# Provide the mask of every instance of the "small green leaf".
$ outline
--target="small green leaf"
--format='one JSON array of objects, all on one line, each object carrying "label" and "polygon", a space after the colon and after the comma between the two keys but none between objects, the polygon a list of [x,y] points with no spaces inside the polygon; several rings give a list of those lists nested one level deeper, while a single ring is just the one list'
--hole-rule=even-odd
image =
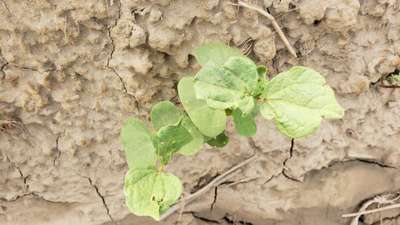
[{"label": "small green leaf", "polygon": [[192,121],[202,134],[209,137],[214,137],[226,129],[226,121],[227,119],[224,110],[213,109],[209,107],[206,103],[206,101],[197,99],[194,90],[194,77],[185,77],[180,80],[178,87],[178,91],[180,99],[184,108]]},{"label": "small green leaf", "polygon": [[261,65],[259,65],[258,67],[257,65],[257,70],[259,78],[266,79],[266,75],[268,70],[267,69],[265,66]]},{"label": "small green leaf", "polygon": [[204,142],[204,137],[190,119],[187,116],[183,118],[181,123],[184,128],[186,128],[192,137],[192,141],[182,147],[178,152],[184,155],[192,155],[198,152],[201,148]]},{"label": "small green leaf", "polygon": [[216,65],[221,65],[225,63],[230,57],[237,56],[243,56],[240,50],[235,48],[232,48],[222,43],[218,42],[214,43],[212,43],[204,44],[194,50],[194,54],[193,54],[196,58],[199,64],[203,66],[210,62],[214,63]]},{"label": "small green leaf", "polygon": [[151,135],[145,124],[141,121],[135,118],[131,117],[125,121],[121,131],[121,138],[123,147],[127,160],[128,165],[130,169],[137,168],[145,168],[153,166],[156,164],[156,151],[152,143]]},{"label": "small green leaf", "polygon": [[268,81],[266,77],[264,78],[259,78],[259,81],[258,79],[256,90],[254,92],[254,96],[255,98],[259,98],[264,92],[269,81]]},{"label": "small green leaf", "polygon": [[229,140],[229,137],[224,134],[226,133],[220,133],[220,134],[215,137],[216,138],[211,138],[207,140],[207,144],[211,146],[221,148],[228,144]]},{"label": "small green leaf", "polygon": [[[258,78],[257,66],[249,59],[244,57],[231,57],[222,66],[218,66],[212,63],[207,63],[198,73],[195,78],[195,82],[194,86],[197,98],[205,100],[210,107],[220,109],[225,109],[230,108],[234,109],[242,106],[247,106],[254,101],[252,96],[256,90],[257,86]],[[252,111],[247,107],[242,107],[242,111]]]},{"label": "small green leaf", "polygon": [[270,119],[274,118],[276,125],[280,132],[292,138],[299,138],[304,137],[314,132],[319,128],[322,117],[335,119],[343,117],[344,111],[341,106],[337,103],[333,90],[327,85],[324,78],[314,70],[304,67],[297,66],[285,72],[279,74],[266,84],[266,88],[261,97],[263,98],[265,103],[260,106],[261,113],[265,118]]},{"label": "small green leaf", "polygon": [[151,113],[151,119],[154,129],[158,130],[163,127],[171,125],[177,125],[181,120],[183,116],[183,114],[181,110],[172,103],[169,101],[162,101],[153,106]]},{"label": "small green leaf", "polygon": [[400,85],[400,74],[394,74],[396,75],[392,75],[387,78],[387,79],[391,85]]},{"label": "small green leaf", "polygon": [[154,144],[157,150],[157,153],[160,157],[160,161],[164,166],[170,161],[174,153],[178,151],[184,146],[191,142],[193,138],[190,132],[180,124],[176,126],[169,126],[163,127],[159,130],[154,138]]},{"label": "small green leaf", "polygon": [[159,220],[161,214],[165,212],[168,208],[176,202],[182,193],[182,185],[180,179],[169,173],[160,172],[153,168],[148,168],[146,169],[130,169],[125,177],[124,192],[126,199],[126,204],[131,212],[139,216],[149,216],[157,220]]},{"label": "small green leaf", "polygon": [[244,136],[251,136],[255,134],[257,129],[256,128],[256,124],[253,115],[249,113],[247,114],[242,113],[239,109],[235,109],[232,114],[236,131],[241,135]]}]

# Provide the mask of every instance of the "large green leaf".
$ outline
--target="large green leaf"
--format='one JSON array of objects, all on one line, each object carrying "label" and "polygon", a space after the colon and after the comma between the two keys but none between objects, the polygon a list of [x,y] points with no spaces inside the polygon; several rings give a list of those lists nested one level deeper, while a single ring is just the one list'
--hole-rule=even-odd
[{"label": "large green leaf", "polygon": [[156,146],[157,152],[160,158],[160,162],[165,165],[169,162],[172,157],[174,153],[178,152],[181,148],[191,142],[193,138],[190,132],[180,124],[179,125],[175,125],[163,127],[159,130],[154,138],[154,145]]},{"label": "large green leaf", "polygon": [[252,113],[246,114],[242,113],[239,109],[235,109],[232,113],[234,123],[236,131],[241,135],[244,136],[251,136],[255,134],[257,129],[256,128],[256,124],[254,119],[254,115],[250,114]]},{"label": "large green leaf", "polygon": [[296,66],[285,72],[279,74],[266,84],[265,92],[261,96],[265,103],[261,105],[260,110],[262,115],[268,119],[274,119],[279,131],[292,138],[300,138],[308,135],[316,131],[320,125],[322,117],[327,118],[342,118],[344,113],[343,109],[337,102],[333,91],[326,83],[325,78],[315,71],[306,67]]},{"label": "large green leaf", "polygon": [[177,201],[182,192],[182,185],[179,178],[171,174],[158,171],[153,168],[148,168],[146,169],[130,169],[125,177],[124,192],[126,199],[126,204],[131,212],[139,216],[149,216],[157,220],[159,219],[161,214]]},{"label": "large green leaf", "polygon": [[204,142],[204,138],[200,131],[197,128],[190,119],[190,118],[186,116],[182,119],[181,123],[183,127],[187,129],[187,130],[190,134],[192,138],[192,140],[181,148],[179,149],[179,153],[180,153],[184,155],[192,155],[198,152],[201,148]]},{"label": "large green leaf", "polygon": [[175,125],[179,123],[182,119],[183,115],[182,111],[172,103],[169,101],[162,101],[153,106],[151,113],[151,119],[153,126],[156,130],[158,130],[163,127],[171,125]]},{"label": "large green leaf", "polygon": [[254,105],[253,95],[254,95],[257,88],[258,76],[257,66],[250,59],[243,57],[230,57],[221,67],[211,62],[206,64],[198,73],[195,78],[195,83],[194,85],[197,98],[205,100],[210,107],[221,109],[233,108],[231,109],[240,108],[245,113],[249,113]]},{"label": "large green leaf", "polygon": [[227,119],[224,110],[213,109],[208,106],[204,100],[197,99],[194,90],[194,77],[185,77],[180,80],[178,86],[178,90],[179,96],[183,106],[194,124],[199,130],[203,135],[210,137],[214,137],[224,131],[226,127],[226,121]]},{"label": "large green leaf", "polygon": [[123,147],[127,160],[128,165],[130,169],[137,168],[145,168],[153,166],[156,164],[156,151],[152,143],[151,135],[145,124],[141,121],[135,118],[131,117],[125,121],[121,131],[121,138]]},{"label": "large green leaf", "polygon": [[216,43],[211,43],[205,44],[195,49],[193,54],[196,58],[199,64],[203,66],[207,64],[208,62],[212,62],[216,65],[221,65],[225,63],[230,57],[237,56],[243,56],[240,50],[236,48],[232,48],[224,44],[219,42],[214,42]]}]

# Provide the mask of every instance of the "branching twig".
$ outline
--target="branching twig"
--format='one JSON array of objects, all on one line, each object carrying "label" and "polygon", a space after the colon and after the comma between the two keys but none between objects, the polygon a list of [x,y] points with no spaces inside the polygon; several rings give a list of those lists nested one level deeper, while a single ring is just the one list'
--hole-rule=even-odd
[{"label": "branching twig", "polygon": [[383,211],[398,208],[400,208],[400,203],[396,204],[395,204],[384,207],[379,208],[370,210],[361,211],[356,213],[346,214],[345,214],[341,216],[345,218],[352,217],[353,217],[365,215],[369,214]]},{"label": "branching twig", "polygon": [[[358,225],[360,217],[364,215],[382,211],[396,208],[400,208],[400,204],[396,204],[394,203],[400,199],[400,197],[399,193],[396,193],[394,198],[393,194],[389,194],[379,195],[365,202],[361,207],[357,213],[345,214],[341,216],[345,218],[352,217],[354,217],[351,222],[350,225]],[[367,210],[367,208],[373,204],[375,203],[382,204],[393,204],[388,206],[376,209],[371,210]]]},{"label": "branching twig", "polygon": [[205,186],[194,193],[184,198],[174,205],[167,211],[163,214],[161,215],[160,220],[164,220],[175,212],[181,207],[181,203],[183,202],[187,205],[199,197],[207,192],[214,187],[215,187],[224,182],[229,178],[231,174],[246,165],[256,159],[256,155],[253,155],[253,156],[243,161],[230,169],[222,174],[218,176]]},{"label": "branching twig", "polygon": [[285,45],[288,50],[293,56],[297,58],[297,56],[296,52],[289,42],[285,35],[273,16],[264,10],[255,6],[246,3],[241,1],[240,1],[236,4],[238,5],[255,11],[264,16],[269,20],[271,21],[272,25]]}]

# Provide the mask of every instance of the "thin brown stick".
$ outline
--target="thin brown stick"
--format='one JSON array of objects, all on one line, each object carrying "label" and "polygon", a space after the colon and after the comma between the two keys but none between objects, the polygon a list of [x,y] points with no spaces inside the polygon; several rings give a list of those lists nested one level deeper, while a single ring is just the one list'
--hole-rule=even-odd
[{"label": "thin brown stick", "polygon": [[194,193],[186,197],[185,197],[160,216],[160,221],[165,219],[177,211],[181,206],[181,202],[185,202],[185,205],[187,205],[199,197],[207,192],[214,187],[215,187],[224,182],[230,177],[232,177],[230,175],[239,169],[256,159],[256,155],[253,155],[253,156],[245,160],[228,170],[222,174],[218,176],[205,186]]},{"label": "thin brown stick", "polygon": [[257,177],[250,177],[244,178],[240,180],[236,181],[232,183],[227,184],[226,187],[230,187],[234,186],[238,184],[244,183],[248,183],[249,182],[263,177],[259,176],[255,176]]},{"label": "thin brown stick", "polygon": [[272,25],[285,45],[289,52],[296,58],[297,58],[297,56],[296,52],[286,37],[282,30],[273,16],[264,10],[255,6],[246,3],[241,1],[239,1],[237,5],[253,10],[266,17],[272,24]]},{"label": "thin brown stick", "polygon": [[398,208],[400,208],[400,203],[396,204],[395,204],[384,207],[379,208],[370,210],[366,210],[355,213],[347,214],[342,215],[343,218],[354,217],[370,214],[387,210]]},{"label": "thin brown stick", "polygon": [[398,85],[380,85],[380,87],[385,88],[392,88],[393,89],[400,88],[400,86]]}]

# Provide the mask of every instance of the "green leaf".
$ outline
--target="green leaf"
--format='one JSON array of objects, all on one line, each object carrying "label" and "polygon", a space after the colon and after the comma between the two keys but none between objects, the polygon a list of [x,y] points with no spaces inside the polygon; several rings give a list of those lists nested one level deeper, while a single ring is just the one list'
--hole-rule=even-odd
[{"label": "green leaf", "polygon": [[260,112],[262,116],[266,119],[270,120],[274,118],[275,115],[273,109],[270,104],[261,104],[260,107]]},{"label": "green leaf", "polygon": [[212,63],[207,63],[198,73],[195,78],[195,82],[194,86],[197,98],[205,100],[209,106],[218,109],[237,108],[241,108],[242,111],[247,112],[251,111],[251,108],[247,107],[249,103],[254,102],[252,95],[253,95],[257,87],[258,77],[257,67],[250,59],[243,57],[231,57],[222,66],[218,66]]},{"label": "green leaf", "polygon": [[192,141],[182,147],[178,152],[184,155],[192,155],[198,152],[201,148],[204,142],[204,138],[200,131],[197,128],[190,119],[190,118],[186,116],[182,120],[182,126],[187,129],[187,130],[190,134],[192,138]]},{"label": "green leaf", "polygon": [[145,124],[141,121],[135,118],[131,117],[125,121],[121,131],[121,138],[123,147],[127,160],[128,165],[130,169],[137,168],[145,168],[153,166],[156,164],[157,157],[156,156],[156,151],[152,143],[151,135]]},{"label": "green leaf", "polygon": [[225,135],[224,131],[223,133],[221,133],[214,138],[211,138],[207,140],[207,144],[211,146],[221,148],[228,144],[229,141],[229,137]]},{"label": "green leaf", "polygon": [[179,125],[162,127],[157,133],[157,134],[154,138],[154,144],[157,150],[157,153],[160,157],[160,161],[164,166],[170,161],[174,153],[178,151],[184,146],[191,142],[193,138],[190,132],[180,124]]},{"label": "green leaf", "polygon": [[267,71],[268,71],[266,67],[262,65],[258,65],[260,66],[257,66],[257,70],[259,78],[265,79],[266,77]]},{"label": "green leaf", "polygon": [[289,70],[279,74],[267,83],[265,91],[261,96],[265,103],[260,106],[261,114],[268,119],[274,119],[279,131],[292,138],[299,138],[304,137],[314,132],[319,128],[322,117],[336,119],[343,117],[344,111],[341,106],[337,103],[333,90],[327,85],[324,78],[320,74],[313,70],[305,67],[296,66]]},{"label": "green leaf", "polygon": [[180,80],[178,87],[178,91],[180,99],[184,108],[192,121],[202,134],[209,137],[214,137],[224,131],[226,127],[226,121],[227,119],[224,110],[213,109],[209,107],[206,103],[206,101],[197,99],[194,90],[194,77],[185,77]]},{"label": "green leaf", "polygon": [[241,135],[244,136],[251,136],[255,134],[257,129],[256,130],[256,125],[253,114],[248,113],[250,114],[245,114],[240,111],[239,109],[235,109],[232,114],[236,131]]},{"label": "green leaf", "polygon": [[151,119],[154,129],[158,130],[163,127],[171,125],[177,125],[181,120],[183,116],[183,114],[181,110],[172,103],[169,101],[162,101],[153,106],[151,113]]},{"label": "green leaf", "polygon": [[266,76],[262,76],[264,77],[259,77],[257,84],[257,86],[254,92],[254,96],[255,98],[259,98],[264,92],[269,81],[268,80]]},{"label": "green leaf", "polygon": [[182,193],[182,185],[180,179],[169,173],[160,172],[153,168],[149,168],[147,169],[130,169],[125,177],[124,192],[126,199],[126,204],[131,212],[139,216],[149,216],[157,220],[159,220],[161,214],[165,212],[168,208],[176,202]]},{"label": "green leaf", "polygon": [[392,75],[388,77],[388,80],[391,85],[400,85],[400,74],[395,74],[397,75]]},{"label": "green leaf", "polygon": [[235,48],[232,48],[222,43],[218,42],[214,43],[212,43],[204,44],[194,50],[194,54],[193,54],[196,58],[199,64],[203,66],[210,62],[214,63],[216,65],[221,65],[225,63],[230,57],[237,56],[243,56],[240,50]]}]

